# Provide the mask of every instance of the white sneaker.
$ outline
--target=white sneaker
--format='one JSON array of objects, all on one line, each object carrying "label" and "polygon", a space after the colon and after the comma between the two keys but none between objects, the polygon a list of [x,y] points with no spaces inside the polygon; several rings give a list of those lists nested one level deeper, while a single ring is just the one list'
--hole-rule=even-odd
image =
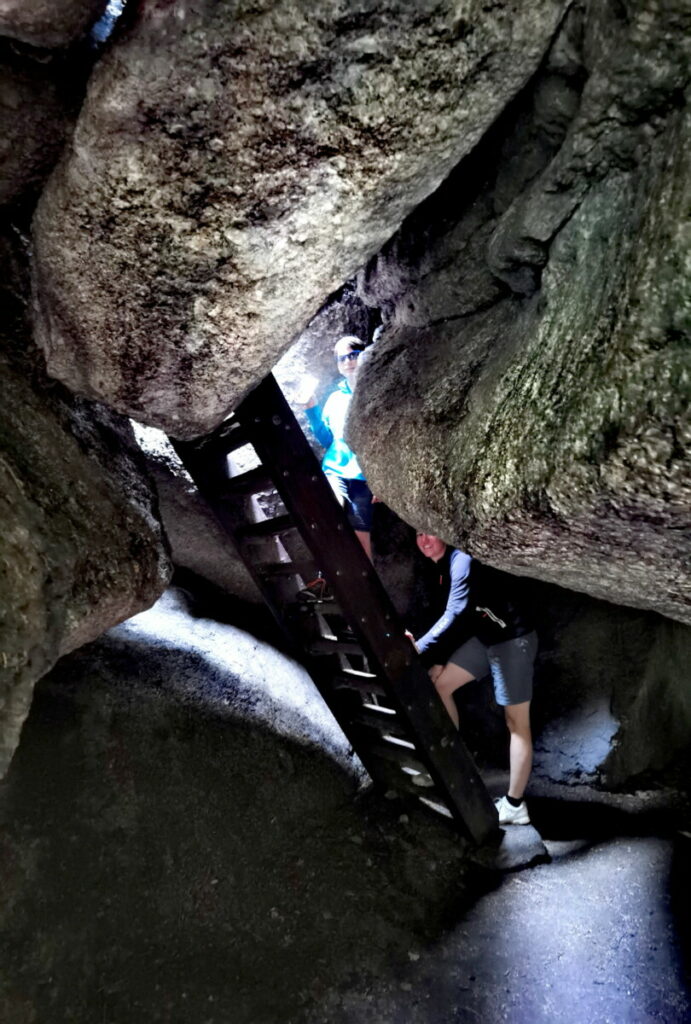
[{"label": "white sneaker", "polygon": [[505,796],[494,801],[499,817],[499,825],[526,825],[530,824],[530,819],[525,801],[523,799],[518,807],[514,807]]}]

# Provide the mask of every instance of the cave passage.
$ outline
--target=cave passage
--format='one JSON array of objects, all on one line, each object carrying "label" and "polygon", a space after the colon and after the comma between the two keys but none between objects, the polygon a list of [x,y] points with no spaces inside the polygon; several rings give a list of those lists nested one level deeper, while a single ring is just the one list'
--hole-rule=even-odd
[{"label": "cave passage", "polygon": [[[273,613],[288,634],[326,702],[377,787],[410,792],[427,805],[453,817],[463,832],[479,844],[498,837],[497,813],[473,761],[442,706],[426,672],[405,635],[405,627],[348,522],[274,378],[269,377],[251,393],[216,433],[192,443],[175,442],[175,447],[199,489],[231,537]],[[261,463],[228,479],[227,457],[250,443]],[[255,498],[275,488],[281,498],[257,520]],[[317,578],[321,570],[333,594],[306,594],[304,583]],[[421,789],[415,781],[428,778],[432,786]]]}]

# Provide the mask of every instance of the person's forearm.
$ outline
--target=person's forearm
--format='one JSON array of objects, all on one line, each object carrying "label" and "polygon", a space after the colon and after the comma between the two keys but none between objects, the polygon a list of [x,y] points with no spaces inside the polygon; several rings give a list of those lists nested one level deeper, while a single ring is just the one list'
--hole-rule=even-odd
[{"label": "person's forearm", "polygon": [[449,565],[450,571],[449,591],[444,612],[427,633],[416,642],[425,663],[429,666],[438,660],[445,662],[450,642],[458,629],[459,622],[467,613],[469,590],[470,556],[455,550],[452,554]]},{"label": "person's forearm", "polygon": [[308,421],[313,432],[317,440],[324,448],[328,448],[333,441],[333,434],[323,419],[321,407],[315,403],[315,405],[306,408],[305,410]]},{"label": "person's forearm", "polygon": [[430,664],[434,663],[437,653],[443,645],[445,639],[456,621],[456,616],[447,610],[424,635],[415,641],[418,652],[422,655],[425,663]]}]

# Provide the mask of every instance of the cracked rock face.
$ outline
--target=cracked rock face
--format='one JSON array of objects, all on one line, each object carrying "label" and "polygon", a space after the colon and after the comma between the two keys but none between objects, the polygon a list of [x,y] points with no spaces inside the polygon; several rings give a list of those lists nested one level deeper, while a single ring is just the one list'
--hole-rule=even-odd
[{"label": "cracked rock face", "polygon": [[21,294],[22,266],[16,280],[10,244],[3,238],[1,251],[5,283],[2,296],[5,314],[0,347],[0,617],[0,776],[8,764],[30,705],[34,684],[55,662],[59,656],[100,635],[107,628],[152,604],[169,579],[169,565],[156,513],[153,494],[128,424],[115,414],[69,395],[60,385],[48,381],[28,337]]},{"label": "cracked rock face", "polygon": [[82,36],[105,10],[107,0],[0,0],[0,35],[28,43],[35,47],[56,48],[67,46]]},{"label": "cracked rock face", "polygon": [[351,412],[350,440],[375,491],[412,524],[429,529],[492,565],[691,622],[688,558],[691,497],[688,469],[688,345],[691,314],[688,267],[689,115],[682,98],[689,70],[684,45],[689,36],[683,5],[639,1],[625,7],[611,3],[575,7],[532,84],[476,150],[411,218],[360,276],[361,295],[384,311],[389,326],[364,359]]},{"label": "cracked rock face", "polygon": [[421,7],[396,0],[363,3],[354,11],[324,0],[308,7],[290,2],[227,5],[204,0],[152,3],[141,4],[130,28],[113,45],[95,69],[71,148],[44,190],[34,222],[36,333],[52,374],[77,391],[182,439],[207,432],[271,366],[323,303],[386,239],[475,143],[535,70],[567,5],[557,0],[537,0],[529,5],[510,0],[462,8],[445,0]]}]

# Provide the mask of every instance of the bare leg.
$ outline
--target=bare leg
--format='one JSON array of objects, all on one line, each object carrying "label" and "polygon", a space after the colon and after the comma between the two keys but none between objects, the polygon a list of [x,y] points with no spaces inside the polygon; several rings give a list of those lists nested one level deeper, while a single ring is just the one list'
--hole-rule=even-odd
[{"label": "bare leg", "polygon": [[455,726],[459,728],[459,720],[458,711],[452,694],[460,687],[476,678],[464,669],[452,663],[447,663],[433,681],[447,711]]},{"label": "bare leg", "polygon": [[372,561],[371,536],[369,532],[356,530],[355,532],[358,539],[369,559]]},{"label": "bare leg", "polygon": [[508,795],[518,800],[523,797],[532,767],[533,749],[529,714],[530,710],[530,700],[520,704],[505,706],[504,710],[506,721],[510,734],[510,779]]}]

